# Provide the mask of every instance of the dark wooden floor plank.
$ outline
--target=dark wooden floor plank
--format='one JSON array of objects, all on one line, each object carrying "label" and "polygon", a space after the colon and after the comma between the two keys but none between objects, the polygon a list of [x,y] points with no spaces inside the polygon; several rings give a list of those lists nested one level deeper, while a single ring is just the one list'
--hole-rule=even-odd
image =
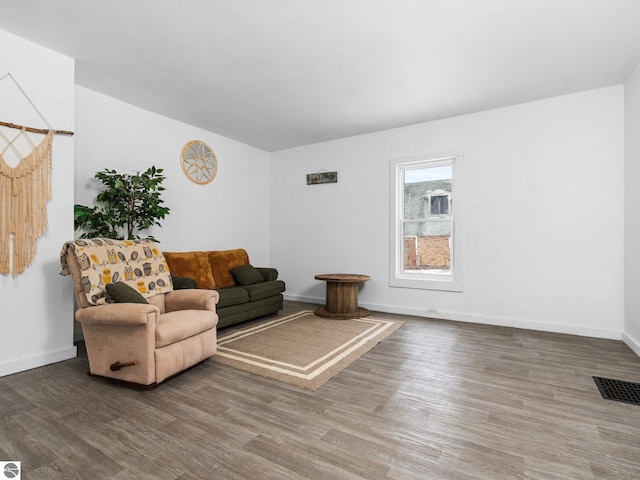
[{"label": "dark wooden floor plank", "polygon": [[[191,446],[190,456],[195,460],[202,463],[206,468],[200,478],[222,478],[231,480],[235,479],[242,480],[253,478],[267,480],[280,480],[297,478],[293,472],[260,456],[247,451],[242,447],[237,446],[216,435],[216,433],[201,429],[185,422],[176,422],[165,427],[162,430]],[[228,433],[232,435],[239,430],[236,426],[231,425]],[[254,435],[252,439],[258,436]]]},{"label": "dark wooden floor plank", "polygon": [[[33,409],[14,417],[24,430],[34,435],[58,457],[55,461],[46,466],[50,468],[56,466],[51,473],[53,479],[54,472],[60,472],[68,475],[74,474],[92,478],[96,476],[105,475],[113,476],[121,471],[122,467],[104,451],[96,448],[83,441],[74,430],[70,429],[58,420],[47,415],[49,410]],[[58,460],[63,459],[64,464]]]}]

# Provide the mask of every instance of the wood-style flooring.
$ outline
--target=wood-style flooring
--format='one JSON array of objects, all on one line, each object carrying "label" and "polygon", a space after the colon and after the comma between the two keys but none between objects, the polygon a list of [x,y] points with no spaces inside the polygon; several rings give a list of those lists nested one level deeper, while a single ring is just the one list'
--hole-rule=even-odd
[{"label": "wood-style flooring", "polygon": [[[22,461],[23,479],[115,479],[119,480],[286,479],[489,479],[640,479],[640,406],[602,399],[592,379],[593,375],[640,382],[640,359],[623,342],[473,324],[377,313],[380,317],[406,319],[405,325],[314,393],[207,361],[151,391],[136,390],[86,376],[87,356],[0,378],[0,461]],[[288,301],[282,315],[313,306]]]}]

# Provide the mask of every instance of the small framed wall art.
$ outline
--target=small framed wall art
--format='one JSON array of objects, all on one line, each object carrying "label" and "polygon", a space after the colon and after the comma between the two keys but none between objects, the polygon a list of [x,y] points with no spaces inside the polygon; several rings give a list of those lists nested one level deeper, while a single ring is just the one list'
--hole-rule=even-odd
[{"label": "small framed wall art", "polygon": [[217,157],[211,148],[204,142],[197,140],[193,140],[185,145],[182,151],[181,158],[181,163],[183,171],[188,178],[195,183],[202,185],[210,183],[215,177],[217,173],[218,165]]},{"label": "small framed wall art", "polygon": [[338,179],[338,172],[328,172],[319,172],[308,174],[306,175],[307,181],[307,185],[312,185],[330,183],[337,183]]}]

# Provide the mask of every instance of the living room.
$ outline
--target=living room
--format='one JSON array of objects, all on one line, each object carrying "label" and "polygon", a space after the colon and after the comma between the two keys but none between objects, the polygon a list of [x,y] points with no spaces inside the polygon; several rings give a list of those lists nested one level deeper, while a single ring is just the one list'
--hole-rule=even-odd
[{"label": "living room", "polygon": [[[640,55],[616,83],[425,122],[270,151],[162,115],[75,83],[76,60],[56,52],[54,46],[40,45],[0,28],[0,76],[10,71],[54,128],[75,131],[74,137],[55,137],[53,149],[53,197],[48,206],[48,233],[39,240],[37,256],[26,272],[15,279],[4,276],[0,285],[1,320],[0,377],[75,357],[72,285],[59,274],[59,254],[62,243],[74,237],[72,205],[92,203],[97,191],[90,178],[103,167],[124,171],[144,169],[153,164],[166,170],[166,203],[172,209],[162,228],[153,230],[163,249],[175,251],[246,248],[253,264],[275,266],[287,283],[286,300],[317,304],[324,302],[324,285],[313,276],[333,270],[362,273],[372,277],[360,290],[360,303],[373,311],[520,328],[622,341],[640,356],[640,256],[635,247],[640,242],[640,220],[634,180],[640,180],[640,138]],[[389,287],[389,159],[452,150],[464,152],[464,174],[463,289],[461,293]],[[192,139],[200,139],[214,148],[220,166],[215,180],[207,186],[193,185],[182,173],[179,160],[181,148]],[[307,186],[304,175],[325,170],[338,172],[337,184]],[[583,79],[567,78],[567,82],[581,84]]]},{"label": "living room", "polygon": [[[73,60],[3,31],[3,71],[11,71],[55,127],[76,131],[75,138],[56,137],[54,147],[53,198],[49,205],[49,233],[39,241],[38,254],[32,267],[15,281],[6,278],[2,285],[3,304],[9,315],[25,318],[18,324],[4,323],[2,335],[13,340],[2,352],[2,373],[20,370],[11,363],[39,364],[39,358],[71,355],[69,332],[73,309],[70,285],[57,276],[57,253],[63,242],[73,237],[72,204],[91,204],[98,190],[91,180],[97,170],[107,167],[123,171],[155,165],[167,171],[166,202],[172,209],[161,232],[154,232],[165,250],[199,250],[244,247],[255,264],[276,264],[288,283],[287,299],[322,302],[324,285],[312,277],[327,270],[364,272],[372,277],[360,294],[360,302],[374,310],[423,315],[428,308],[444,318],[621,339],[640,352],[640,323],[635,295],[625,295],[625,289],[633,290],[635,267],[633,197],[623,187],[634,179],[634,137],[623,133],[636,121],[633,100],[637,72],[618,85],[452,118],[274,152],[268,152],[168,118],[75,84]],[[464,151],[467,204],[464,249],[464,292],[456,293],[389,288],[388,190],[389,158],[454,149]],[[182,174],[178,156],[185,143],[198,137],[213,147],[220,162],[218,177],[206,188],[195,187]],[[305,175],[322,169],[339,171],[339,183],[312,187],[305,185]],[[34,291],[47,291],[46,302],[27,301]],[[500,214],[476,210],[499,201]],[[596,202],[592,196],[606,187],[608,201]],[[47,68],[47,82],[37,82],[40,69]],[[333,214],[347,205],[350,215]],[[233,198],[233,209],[215,207],[228,204]]]}]

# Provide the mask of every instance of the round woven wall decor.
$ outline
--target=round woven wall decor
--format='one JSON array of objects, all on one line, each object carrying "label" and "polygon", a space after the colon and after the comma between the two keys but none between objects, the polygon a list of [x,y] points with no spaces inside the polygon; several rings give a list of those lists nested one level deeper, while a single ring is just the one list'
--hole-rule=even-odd
[{"label": "round woven wall decor", "polygon": [[217,173],[218,164],[216,156],[212,149],[205,143],[197,139],[186,144],[182,151],[181,160],[182,169],[187,177],[193,182],[201,185],[210,183],[215,177]]}]

